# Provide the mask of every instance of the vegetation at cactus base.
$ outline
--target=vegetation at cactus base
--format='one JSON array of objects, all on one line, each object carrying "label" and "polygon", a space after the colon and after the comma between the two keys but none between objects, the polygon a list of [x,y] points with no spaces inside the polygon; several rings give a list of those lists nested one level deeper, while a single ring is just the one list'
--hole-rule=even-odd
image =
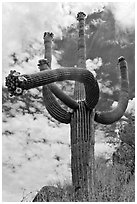
[{"label": "vegetation at cactus base", "polygon": [[[117,137],[117,143],[115,151],[110,159],[106,159],[103,157],[96,157],[95,164],[96,179],[95,180],[95,197],[94,202],[135,202],[135,127],[134,129],[135,123],[135,117],[130,114],[127,115],[127,121],[123,126],[120,120],[119,134]],[[67,184],[62,185],[58,182],[57,187],[45,186],[39,191],[37,195],[33,195],[30,199],[31,202],[34,199],[33,203],[38,201],[42,202],[46,201],[59,202],[75,202],[74,190],[72,186]],[[116,145],[112,142],[115,137],[116,140],[116,136],[113,131],[110,138],[113,139],[108,141],[112,145]],[[22,202],[27,200],[28,198],[24,196]],[[116,127],[116,124],[112,125]],[[112,128],[110,131],[112,131],[113,127]],[[105,131],[108,133],[108,130]],[[119,141],[119,146],[118,144]]]},{"label": "vegetation at cactus base", "polygon": [[[96,176],[95,197],[95,202],[134,202],[135,200],[135,188],[134,175],[131,177],[129,182],[127,182],[127,176],[126,169],[124,165],[117,165],[113,166],[112,164],[107,165],[107,161],[103,158],[100,157],[96,159]],[[56,188],[54,190],[50,190],[50,187],[47,194],[47,190],[44,191],[44,187],[35,201],[36,202],[40,201],[41,202],[48,202],[46,201],[53,202],[74,202],[74,191],[72,186],[70,185],[64,184],[64,186],[58,183]],[[32,201],[33,199],[33,195],[31,198],[32,200],[28,200],[28,196],[24,196],[22,200],[22,202],[28,201]]]}]

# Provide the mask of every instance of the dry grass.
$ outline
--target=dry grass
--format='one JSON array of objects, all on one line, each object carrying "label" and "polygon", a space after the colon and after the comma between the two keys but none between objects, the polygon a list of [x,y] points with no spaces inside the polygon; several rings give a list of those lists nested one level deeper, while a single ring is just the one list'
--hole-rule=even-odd
[{"label": "dry grass", "polygon": [[[104,159],[100,158],[99,157],[96,161],[96,177],[95,196],[96,202],[135,202],[135,180],[133,175],[130,179],[127,183],[127,179],[128,173],[125,167],[120,165],[112,166],[114,165],[107,165]],[[75,202],[73,186],[65,184],[64,186],[61,186],[61,184],[57,184],[57,187],[51,186],[46,186],[41,189],[38,193],[33,202]],[[23,202],[26,201],[24,197]]]}]

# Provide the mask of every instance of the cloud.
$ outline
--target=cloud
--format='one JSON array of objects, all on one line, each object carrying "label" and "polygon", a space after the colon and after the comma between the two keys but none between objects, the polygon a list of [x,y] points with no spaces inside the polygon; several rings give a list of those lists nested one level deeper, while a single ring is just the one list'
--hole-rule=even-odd
[{"label": "cloud", "polygon": [[[98,70],[103,64],[102,59],[103,58],[97,57],[92,60],[90,59],[86,60],[86,67],[94,76],[95,78],[97,75],[96,70]],[[113,93],[113,88],[109,88],[108,86],[110,85],[110,81],[109,80],[105,82],[101,79],[99,80],[98,81],[99,88],[101,92],[106,93],[110,95],[114,94]]]},{"label": "cloud", "polygon": [[135,115],[135,98],[131,99],[130,99],[128,103],[128,106],[126,111],[127,113],[131,113],[131,114]]},{"label": "cloud", "polygon": [[[3,37],[2,41],[3,63],[3,73],[4,77],[9,71],[8,67],[11,60],[9,57],[12,53],[18,53],[18,57],[22,58],[27,49],[29,44],[33,45],[37,41],[43,44],[43,33],[46,31],[53,32],[55,35],[55,37],[62,37],[62,28],[70,25],[75,22],[76,22],[76,18],[74,16],[70,16],[67,11],[62,8],[62,3],[53,2],[51,3],[43,3],[45,2],[40,3],[36,2],[36,3],[32,2],[20,3],[15,3],[4,2],[2,9],[2,33]],[[31,71],[32,68],[34,71],[37,64],[36,57],[35,60],[35,67],[32,61],[28,63],[26,71]],[[22,67],[14,67],[17,68],[22,72]],[[37,56],[39,52],[34,55]]]},{"label": "cloud", "polygon": [[111,82],[110,80],[104,81],[101,79],[99,79],[98,82],[99,88],[102,93],[106,93],[110,95],[114,94],[113,93],[114,88],[113,87],[109,87]]},{"label": "cloud", "polygon": [[10,60],[9,55],[14,52],[19,53],[21,58],[21,55],[27,55],[26,48],[28,44],[32,44],[36,41],[43,43],[43,33],[46,31],[52,32],[55,34],[55,38],[58,37],[62,38],[62,29],[66,28],[72,24],[77,24],[76,16],[79,11],[84,11],[88,15],[99,9],[102,10],[105,5],[107,9],[111,10],[114,16],[116,25],[119,29],[125,29],[132,30],[134,27],[134,3],[118,3],[114,2],[108,3],[94,2],[69,2],[65,3],[61,2],[23,2],[9,2],[3,2],[2,13],[2,31],[3,37],[2,41],[3,63],[3,70],[8,69]]},{"label": "cloud", "polygon": [[[40,114],[36,115],[36,121],[32,115],[28,114],[23,115],[16,112],[16,117],[11,117],[7,118],[3,112],[7,122],[3,123],[3,187],[3,200],[16,202],[21,200],[23,196],[23,189],[26,189],[26,194],[32,191],[35,191],[39,189],[43,186],[52,182],[55,184],[55,182],[60,181],[62,182],[66,179],[71,181],[71,177],[70,168],[67,167],[70,163],[70,150],[69,143],[70,145],[69,128],[67,125],[62,124],[58,127],[54,128],[48,125],[48,120],[44,116]],[[61,160],[57,161],[55,158],[55,155],[59,156]],[[7,132],[13,132],[9,136]],[[42,142],[44,138],[46,142]],[[8,185],[9,180],[10,180],[10,184]],[[15,111],[17,107],[16,106]]]},{"label": "cloud", "polygon": [[62,37],[62,28],[69,26],[73,23],[76,23],[76,16],[79,11],[84,11],[87,15],[92,13],[98,9],[102,10],[105,5],[107,9],[111,10],[114,16],[117,26],[122,29],[126,28],[130,29],[134,28],[135,12],[134,6],[135,6],[133,2],[123,2],[125,3],[117,2],[106,3],[96,2],[85,2],[87,3],[81,2],[77,3],[75,2],[71,3],[71,2],[66,3],[60,2],[30,2],[24,2],[26,3],[20,2],[21,3],[14,2],[10,3],[6,1],[3,5],[2,13],[3,21],[2,23],[3,27],[3,45],[8,53],[14,49],[18,50],[24,47],[27,41],[33,38],[38,39],[42,42],[42,36],[45,31],[53,32],[55,35],[55,37]]},{"label": "cloud", "polygon": [[[68,12],[63,9],[61,3],[54,2],[50,3],[46,3],[42,2],[40,3],[36,2],[16,3],[11,3],[3,3],[3,41],[4,47],[8,48],[7,52],[12,52],[13,48],[17,50],[23,49],[27,41],[29,41],[33,38],[34,39],[39,39],[42,43],[43,39],[43,33],[46,31],[53,32],[57,38],[62,36],[61,28],[69,26],[72,23],[77,20],[74,17],[69,15]],[[8,41],[7,43],[5,42]]]},{"label": "cloud", "polygon": [[104,3],[100,2],[70,2],[68,3],[64,3],[63,6],[65,9],[66,10],[68,10],[71,14],[76,16],[78,12],[82,11],[87,15],[91,14],[96,11],[99,10],[103,10]]},{"label": "cloud", "polygon": [[129,2],[112,2],[107,4],[106,8],[110,10],[112,13],[114,17],[115,21],[115,25],[117,29],[117,30],[124,31],[133,32],[135,28],[135,2],[131,1],[127,1]]},{"label": "cloud", "polygon": [[97,74],[96,74],[95,70],[96,70],[100,68],[101,65],[102,67],[102,59],[100,57],[96,57],[98,58],[94,58],[93,60],[90,59],[86,60],[86,67],[91,73],[92,71],[92,73],[94,76],[95,78]]}]

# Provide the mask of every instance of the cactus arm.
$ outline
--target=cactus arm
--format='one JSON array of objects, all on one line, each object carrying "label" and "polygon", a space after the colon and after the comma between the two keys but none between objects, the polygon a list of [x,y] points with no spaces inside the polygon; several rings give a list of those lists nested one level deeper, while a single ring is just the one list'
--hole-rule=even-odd
[{"label": "cactus arm", "polygon": [[120,57],[119,60],[120,69],[121,73],[121,87],[119,99],[118,103],[116,108],[110,111],[102,112],[96,112],[95,114],[95,118],[94,118],[96,122],[98,122],[102,124],[110,124],[115,122],[119,120],[123,115],[127,107],[128,103],[128,88],[129,84],[128,77],[128,68],[127,63],[123,57]]},{"label": "cactus arm", "polygon": [[[92,98],[96,98],[95,99],[94,101],[93,99],[92,108],[94,108],[98,101],[99,95],[99,90],[97,82],[92,74],[92,73],[85,69],[81,68],[77,69],[71,68],[70,68],[59,69],[42,71],[38,73],[30,74],[31,75],[13,76],[16,75],[15,71],[11,71],[11,72],[7,78],[6,76],[6,86],[8,87],[8,91],[14,95],[21,95],[24,89],[25,90],[26,90],[40,86],[48,85],[49,84],[58,81],[69,80],[73,80],[78,81],[82,83],[84,83],[86,95],[90,95],[92,102]],[[22,81],[19,80],[21,77],[25,79]],[[19,94],[17,90],[18,89],[20,89],[21,90]],[[96,88],[96,92],[95,90]]]},{"label": "cactus arm", "polygon": [[93,108],[93,104],[96,103],[97,100],[99,96],[99,88],[97,82],[95,83],[94,84],[92,88],[92,90],[91,92],[91,87],[87,86],[86,89],[85,103],[88,108],[92,110]]},{"label": "cactus arm", "polygon": [[70,108],[73,109],[77,109],[78,107],[78,103],[76,101],[66,94],[61,90],[54,84],[49,84],[48,86],[49,88],[56,97],[58,98],[66,105]]},{"label": "cactus arm", "polygon": [[51,47],[54,34],[53,33],[45,32],[44,35],[43,40],[44,38],[44,44],[45,50],[44,57],[47,61],[48,68],[49,67],[51,67],[51,59],[52,61],[51,52],[52,51]]},{"label": "cactus arm", "polygon": [[[54,37],[53,33],[45,32],[44,35],[44,41],[45,51],[44,58],[46,59],[39,60],[39,64],[38,64],[40,71],[44,70],[51,69],[52,51],[52,45],[53,35]],[[54,84],[52,84],[48,85],[48,87],[50,89],[45,89],[45,91],[48,90],[48,95],[51,90],[51,93],[49,94],[53,94],[52,93],[64,103],[64,104],[73,109],[76,109],[78,107],[78,103],[70,97],[68,96],[62,91]],[[54,105],[58,103],[57,102],[55,98],[56,97],[52,97],[52,104],[53,104],[55,99],[55,103]],[[59,108],[59,103],[58,106]],[[46,95],[45,93],[44,95]],[[46,101],[46,98],[45,99]]]},{"label": "cactus arm", "polygon": [[63,109],[58,103],[48,87],[48,84],[47,86],[43,86],[43,88],[42,93],[43,91],[44,104],[46,107],[46,108],[51,116],[55,119],[62,123],[63,123],[67,124],[70,123],[71,118],[71,114]]},{"label": "cactus arm", "polygon": [[[76,101],[66,94],[61,90],[56,86],[58,85],[56,85],[52,83],[53,84],[49,84],[48,86],[49,90],[48,88],[48,94],[49,92],[50,91],[58,98],[66,105],[70,108],[73,109],[79,108],[78,107],[78,103]],[[39,59],[39,64],[38,64],[40,71],[45,70],[50,70],[50,67],[47,66],[47,61],[45,59],[41,59],[40,61]],[[52,102],[53,104],[55,99],[53,96],[54,100]]]},{"label": "cactus arm", "polygon": [[[62,123],[66,123],[66,124],[70,123],[70,113],[64,110],[59,104],[56,100],[49,87],[49,85],[44,85],[42,89],[43,97],[44,104],[47,110],[52,117]],[[47,59],[41,59],[43,60],[39,60],[39,64],[38,64],[40,71],[49,69],[49,60],[47,64]]]},{"label": "cactus arm", "polygon": [[[44,102],[44,104],[47,110],[51,116],[60,122],[68,124],[69,122],[70,124],[70,113],[69,113],[62,108],[56,100],[51,91],[49,87],[49,85],[44,85],[46,86],[43,86],[42,90]],[[45,49],[44,58],[46,59],[39,60],[39,64],[38,64],[40,71],[44,70],[51,69],[52,51],[52,42],[54,34],[53,33],[45,32],[44,35],[44,43]]]},{"label": "cactus arm", "polygon": [[79,26],[79,31],[78,46],[78,64],[77,62],[78,67],[85,68],[86,68],[86,50],[85,35],[85,17],[86,17],[85,13],[81,12],[80,11],[77,15],[77,20],[79,21],[78,28]]},{"label": "cactus arm", "polygon": [[[46,86],[43,86],[42,90],[44,102],[44,104],[47,110],[51,116],[60,122],[65,123],[69,123],[70,121],[70,113],[69,113],[62,108],[56,100],[51,91],[49,88],[49,85],[44,85]],[[45,49],[44,58],[46,59],[39,60],[39,62],[38,66],[41,72],[43,70],[51,69],[52,51],[52,47],[53,33],[45,32],[44,35],[44,43]]]},{"label": "cactus arm", "polygon": [[[81,12],[80,11],[77,15],[77,19],[79,22],[79,31],[78,48],[78,64],[77,62],[78,67],[85,69],[86,69],[86,50],[85,33],[85,17],[86,17],[85,13]],[[74,96],[76,100],[84,100],[85,98],[85,102],[88,108],[91,109],[93,108],[92,104],[94,104],[94,100],[95,102],[99,95],[98,83],[94,83],[94,87],[92,91],[92,97],[90,90],[88,92],[89,87],[88,85],[86,89],[86,93],[85,95],[85,90],[83,84],[76,82],[75,85]]]},{"label": "cactus arm", "polygon": [[[77,15],[77,20],[79,21],[78,25],[79,29],[78,48],[78,59],[77,68],[75,69],[82,68],[86,68],[86,51],[85,34],[85,15],[86,17],[85,13],[81,12],[80,11]],[[84,85],[80,83],[77,80],[75,83],[74,93],[74,97],[76,101],[81,101],[85,100],[85,92]]]}]

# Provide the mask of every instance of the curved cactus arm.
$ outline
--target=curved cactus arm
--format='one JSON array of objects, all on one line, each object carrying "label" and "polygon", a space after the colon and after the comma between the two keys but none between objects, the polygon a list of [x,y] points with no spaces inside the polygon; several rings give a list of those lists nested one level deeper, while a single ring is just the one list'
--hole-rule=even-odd
[{"label": "curved cactus arm", "polygon": [[[95,108],[93,106],[93,104],[95,104],[99,97],[99,90],[98,83],[97,82],[93,84],[95,85],[91,88],[90,86],[86,86],[86,95],[85,102],[86,106],[90,109],[91,109]],[[92,92],[91,90],[92,89]]]},{"label": "curved cactus arm", "polygon": [[63,109],[58,103],[48,87],[49,86],[43,86],[42,93],[43,91],[44,105],[45,105],[47,110],[52,117],[62,123],[66,123],[66,124],[70,123],[71,118],[71,114]]},{"label": "curved cactus arm", "polygon": [[[49,87],[49,85],[44,85],[46,86],[43,86],[42,90],[44,102],[44,104],[47,110],[52,117],[62,123],[66,123],[66,124],[70,123],[70,113],[64,110],[59,104],[56,100]],[[48,62],[47,64],[47,59],[41,59],[40,61],[39,59],[39,63],[38,66],[41,72],[43,70],[48,70],[50,69],[49,64]]]},{"label": "curved cactus arm", "polygon": [[[16,76],[16,71],[11,71],[11,72],[7,78],[6,76],[6,85],[8,88],[8,90],[11,94],[16,95],[21,95],[23,91],[23,90],[27,90],[32,88],[36,88],[36,87],[45,85],[49,84],[53,82],[67,80],[73,80],[78,81],[82,83],[84,83],[86,96],[87,96],[86,102],[88,105],[88,100],[87,100],[90,96],[92,102],[90,105],[90,107],[94,108],[98,101],[99,95],[99,89],[98,84],[94,77],[92,73],[85,69],[81,68],[77,69],[71,68],[64,68],[60,69],[41,71],[41,72],[28,75]],[[22,80],[19,79],[22,78]],[[19,88],[19,92],[18,90]]]},{"label": "curved cactus arm", "polygon": [[[48,92],[50,91],[58,98],[66,105],[70,108],[73,109],[74,109],[78,108],[78,104],[75,100],[70,97],[57,87],[57,85],[53,84],[49,84],[48,87],[50,90],[48,90]],[[47,60],[45,59],[41,59],[40,61],[39,59],[39,64],[38,64],[40,71],[45,70],[51,70],[49,66],[47,64]],[[51,102],[54,103],[54,100]]]},{"label": "curved cactus arm", "polygon": [[[56,100],[54,96],[49,88],[49,85],[45,85],[42,90],[44,99],[44,103],[46,108],[51,115],[53,117],[57,120],[64,123],[69,123],[70,121],[70,114],[65,111],[59,104]],[[44,44],[45,48],[44,59],[39,60],[38,67],[41,70],[39,71],[51,69],[52,51],[52,42],[54,34],[53,33],[45,32],[44,35]],[[54,112],[53,110],[54,107]]]},{"label": "curved cactus arm", "polygon": [[76,101],[66,94],[61,90],[54,84],[49,84],[48,86],[52,93],[58,98],[66,105],[70,108],[73,109],[77,109],[79,105],[78,104]]},{"label": "curved cactus arm", "polygon": [[125,57],[120,57],[118,60],[120,66],[121,76],[121,87],[119,99],[118,103],[116,108],[110,111],[102,112],[96,112],[95,115],[95,121],[102,124],[110,124],[115,122],[119,120],[123,115],[127,107],[128,103],[128,88],[129,84],[128,77],[128,68],[127,63],[124,58]]}]

